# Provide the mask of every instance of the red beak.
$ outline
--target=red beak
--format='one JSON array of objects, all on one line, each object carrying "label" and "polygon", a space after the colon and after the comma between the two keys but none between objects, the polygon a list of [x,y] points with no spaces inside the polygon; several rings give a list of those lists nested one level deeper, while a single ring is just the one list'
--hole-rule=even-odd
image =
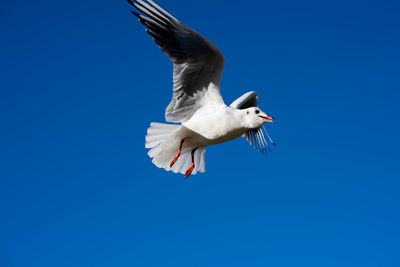
[{"label": "red beak", "polygon": [[270,116],[266,115],[268,116],[259,116],[264,119],[265,122],[272,122],[270,123],[274,122],[274,118]]}]

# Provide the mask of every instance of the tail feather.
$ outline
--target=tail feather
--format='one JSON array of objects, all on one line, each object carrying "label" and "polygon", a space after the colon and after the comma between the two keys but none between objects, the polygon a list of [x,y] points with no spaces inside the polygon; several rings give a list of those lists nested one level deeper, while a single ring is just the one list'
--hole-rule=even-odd
[{"label": "tail feather", "polygon": [[162,141],[164,140],[166,136],[167,136],[178,129],[180,125],[168,124],[158,123],[152,122],[147,131],[145,148],[152,148],[156,146]]},{"label": "tail feather", "polygon": [[[191,161],[190,153],[186,152],[181,154],[177,161],[177,162],[169,169],[175,173],[185,173],[185,171],[189,168]],[[193,170],[192,175],[194,172]]]},{"label": "tail feather", "polygon": [[206,168],[205,152],[206,151],[204,147],[202,150],[202,151],[200,163],[199,168],[200,172],[205,172]]},{"label": "tail feather", "polygon": [[[148,153],[149,157],[152,158],[152,162],[158,167],[166,170],[184,174],[186,170],[190,167],[191,161],[191,151],[195,147],[185,147],[185,142],[180,156],[172,167],[169,166],[171,161],[178,151],[181,139],[180,132],[181,126],[179,125],[159,123],[152,122],[147,131],[145,147],[150,149]],[[204,147],[200,147],[195,151],[194,156],[195,167],[191,174],[195,174],[198,172],[205,172],[205,151]]]}]

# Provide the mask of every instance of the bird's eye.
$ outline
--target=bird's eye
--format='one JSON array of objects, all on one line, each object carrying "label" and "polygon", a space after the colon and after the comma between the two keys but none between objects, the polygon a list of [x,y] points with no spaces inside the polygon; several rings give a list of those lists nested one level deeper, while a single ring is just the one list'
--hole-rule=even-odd
[{"label": "bird's eye", "polygon": [[256,110],[255,113],[258,114],[261,112],[258,110]]}]

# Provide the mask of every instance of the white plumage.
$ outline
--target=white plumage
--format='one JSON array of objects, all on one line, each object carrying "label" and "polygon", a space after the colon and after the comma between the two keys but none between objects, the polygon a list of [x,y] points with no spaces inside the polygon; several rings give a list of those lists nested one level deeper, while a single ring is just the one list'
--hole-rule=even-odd
[{"label": "white plumage", "polygon": [[143,14],[132,12],[146,27],[146,31],[151,35],[162,51],[168,55],[174,65],[173,76],[173,97],[165,112],[166,121],[179,124],[169,124],[152,122],[147,132],[145,148],[150,149],[148,153],[155,165],[166,170],[185,174],[185,178],[192,174],[205,171],[205,147],[224,142],[243,136],[257,149],[261,151],[268,147],[268,140],[273,144],[263,126],[266,121],[272,122],[273,118],[267,115],[257,107],[258,94],[253,91],[245,94],[228,106],[224,103],[219,87],[225,61],[224,57],[216,45],[179,21],[153,1],[147,0],[127,1]]}]

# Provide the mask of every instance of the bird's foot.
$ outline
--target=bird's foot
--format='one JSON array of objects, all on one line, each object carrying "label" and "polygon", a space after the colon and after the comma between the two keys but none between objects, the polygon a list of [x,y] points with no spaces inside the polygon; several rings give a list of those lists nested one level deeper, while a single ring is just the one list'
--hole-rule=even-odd
[{"label": "bird's foot", "polygon": [[170,163],[170,167],[171,167],[175,164],[179,157],[181,152],[181,149],[179,149],[176,155]]},{"label": "bird's foot", "polygon": [[194,168],[194,163],[192,162],[189,168],[186,170],[185,175],[185,179],[191,174]]},{"label": "bird's foot", "polygon": [[170,168],[175,164],[179,157],[181,153],[182,148],[184,140],[183,138],[180,142],[180,145],[178,151],[176,155],[170,163]]}]

